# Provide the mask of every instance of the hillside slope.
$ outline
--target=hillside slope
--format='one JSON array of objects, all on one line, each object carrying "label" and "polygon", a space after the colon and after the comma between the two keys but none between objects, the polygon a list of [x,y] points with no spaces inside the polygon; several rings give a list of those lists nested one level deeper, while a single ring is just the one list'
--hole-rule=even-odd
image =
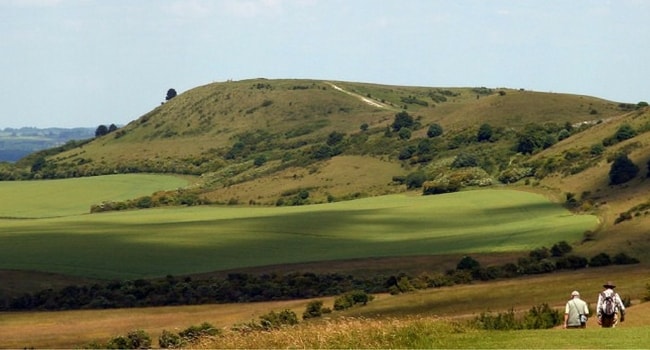
[{"label": "hillside slope", "polygon": [[[405,191],[422,185],[434,192],[470,187],[513,183],[529,190],[544,192],[562,202],[570,192],[575,209],[600,212],[607,230],[622,230],[633,222],[645,221],[645,211],[633,208],[646,203],[650,189],[646,180],[650,148],[650,112],[644,104],[619,103],[586,96],[507,89],[412,87],[334,81],[253,79],[209,84],[185,92],[114,132],[77,147],[39,154],[24,159],[17,165],[34,178],[51,178],[132,172],[158,172],[201,175],[196,184],[184,191],[194,192],[201,202],[239,204],[288,205],[316,203]],[[608,175],[613,158],[621,153],[629,156],[641,169],[636,178],[623,185],[610,186]],[[633,126],[635,137],[610,142],[621,125]],[[634,218],[614,226],[618,214],[630,211]],[[405,125],[397,125],[398,115],[405,112],[409,119]],[[442,135],[430,133],[433,126],[441,127]]]}]

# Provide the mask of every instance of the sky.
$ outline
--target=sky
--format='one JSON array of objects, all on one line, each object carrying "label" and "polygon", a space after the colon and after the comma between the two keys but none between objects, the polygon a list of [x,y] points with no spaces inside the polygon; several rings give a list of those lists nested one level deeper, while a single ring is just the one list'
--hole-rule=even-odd
[{"label": "sky", "polygon": [[650,100],[650,0],[644,0],[323,0],[0,0],[0,127],[95,127],[101,124],[126,124],[161,104],[168,89],[173,88],[179,93],[208,83],[257,78],[280,79],[315,79],[429,87],[504,87],[549,92],[589,95],[619,102],[635,103]]}]

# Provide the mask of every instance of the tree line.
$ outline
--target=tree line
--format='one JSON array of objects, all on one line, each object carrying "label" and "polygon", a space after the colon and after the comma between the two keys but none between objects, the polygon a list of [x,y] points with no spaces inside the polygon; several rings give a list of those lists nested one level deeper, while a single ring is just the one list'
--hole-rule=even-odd
[{"label": "tree line", "polygon": [[254,275],[245,273],[230,273],[224,278],[194,279],[189,277],[181,278],[169,275],[165,278],[150,280],[145,279],[114,281],[102,284],[72,285],[57,290],[48,289],[15,297],[0,297],[0,311],[45,310],[97,309],[246,302],[303,299],[338,295],[354,291],[362,291],[366,293],[384,293],[399,294],[421,289],[432,288],[534,274],[549,273],[559,270],[572,270],[616,264],[634,264],[640,261],[623,253],[611,257],[605,252],[589,258],[571,254],[572,247],[563,240],[549,248],[543,247],[532,250],[528,255],[520,258],[516,262],[484,267],[476,260],[468,256],[462,258],[455,268],[445,272],[425,273],[414,276],[404,273],[389,275],[357,276],[338,273],[317,274],[308,272],[299,273]]}]

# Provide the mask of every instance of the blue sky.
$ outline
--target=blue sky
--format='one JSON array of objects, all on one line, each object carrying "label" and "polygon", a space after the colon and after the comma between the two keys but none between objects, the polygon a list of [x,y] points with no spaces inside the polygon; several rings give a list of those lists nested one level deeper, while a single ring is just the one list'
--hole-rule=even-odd
[{"label": "blue sky", "polygon": [[324,79],[400,85],[443,87],[474,86],[521,88],[539,91],[584,94],[621,102],[650,101],[650,1],[640,0],[493,0],[487,1],[457,0],[103,0],[0,0],[0,128],[29,126],[44,127],[94,127],[100,124],[125,124],[159,105],[170,87],[181,93],[196,86],[230,79],[239,80],[259,77]]}]

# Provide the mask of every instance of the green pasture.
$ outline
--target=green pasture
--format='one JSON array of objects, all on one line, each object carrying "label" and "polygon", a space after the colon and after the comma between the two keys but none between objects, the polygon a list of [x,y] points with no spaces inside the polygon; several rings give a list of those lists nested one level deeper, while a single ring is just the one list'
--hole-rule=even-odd
[{"label": "green pasture", "polygon": [[68,179],[33,181],[0,182],[0,217],[9,218],[35,218],[65,216],[88,213],[91,205],[100,203],[104,201],[119,201],[149,195],[156,191],[174,189],[187,186],[188,182],[180,177],[164,175],[144,174],[128,174],[124,175],[116,175]]},{"label": "green pasture", "polygon": [[572,242],[580,239],[585,230],[593,229],[597,224],[596,216],[574,215],[540,195],[509,190],[480,190],[433,196],[393,195],[326,204],[295,207],[199,207],[155,209],[25,220],[0,219],[0,269],[45,271],[95,278],[139,278],[187,274],[254,266],[372,257],[484,252],[522,251],[565,240]]}]

